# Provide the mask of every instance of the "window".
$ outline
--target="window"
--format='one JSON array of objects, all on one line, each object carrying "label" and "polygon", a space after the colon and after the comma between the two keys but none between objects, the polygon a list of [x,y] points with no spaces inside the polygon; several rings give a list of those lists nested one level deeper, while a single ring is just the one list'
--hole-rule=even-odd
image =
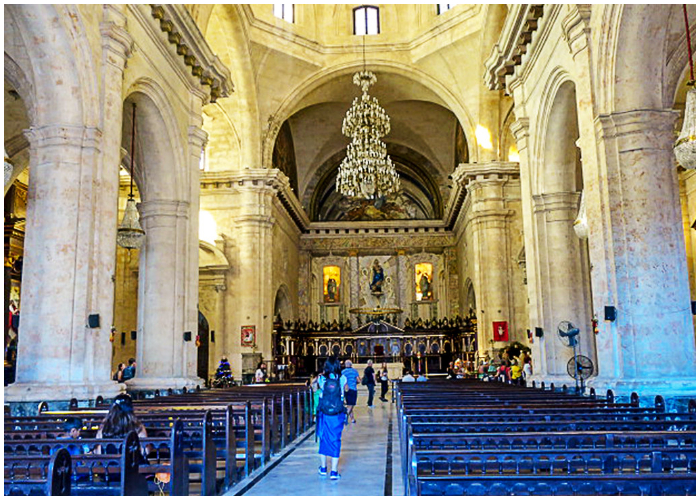
[{"label": "window", "polygon": [[379,34],[379,11],[378,7],[370,6],[363,6],[355,8],[353,11],[354,15],[354,35],[375,35]]},{"label": "window", "polygon": [[208,171],[208,166],[206,152],[205,148],[202,148],[200,158],[199,167],[200,171]]},{"label": "window", "polygon": [[281,4],[273,4],[273,12],[274,16],[284,20],[291,23],[294,23],[294,4],[285,3]]},{"label": "window", "polygon": [[454,6],[451,4],[437,4],[437,14],[439,15],[444,13],[451,9]]}]

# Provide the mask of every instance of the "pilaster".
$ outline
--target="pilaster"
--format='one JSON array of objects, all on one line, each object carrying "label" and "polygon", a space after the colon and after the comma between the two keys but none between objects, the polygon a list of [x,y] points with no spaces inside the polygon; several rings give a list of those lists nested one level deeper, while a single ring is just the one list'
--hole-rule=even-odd
[{"label": "pilaster", "polygon": [[507,321],[509,329],[509,341],[515,340],[518,326],[515,322],[512,282],[514,278],[512,271],[511,224],[515,212],[508,206],[506,187],[508,183],[519,182],[519,171],[517,163],[507,162],[489,162],[485,163],[460,165],[452,175],[455,183],[467,189],[468,204],[467,221],[468,240],[472,241],[474,264],[474,273],[473,280],[477,297],[477,314],[478,342],[482,352],[492,347],[499,348],[506,344],[498,342],[492,344],[493,334],[493,321]]}]

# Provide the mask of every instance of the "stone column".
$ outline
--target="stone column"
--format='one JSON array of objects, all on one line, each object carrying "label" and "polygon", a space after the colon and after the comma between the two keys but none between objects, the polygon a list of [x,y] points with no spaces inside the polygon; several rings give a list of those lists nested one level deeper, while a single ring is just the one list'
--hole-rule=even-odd
[{"label": "stone column", "polygon": [[398,283],[397,304],[403,311],[398,317],[398,326],[402,328],[406,318],[410,316],[410,309],[413,298],[408,291],[408,287],[407,278],[413,276],[411,271],[407,271],[407,259],[405,249],[399,249],[397,252]]},{"label": "stone column", "polygon": [[[360,307],[360,277],[359,256],[357,250],[351,250],[348,254],[348,258],[350,265],[350,305],[349,309]],[[354,328],[361,326],[361,322],[357,322],[357,315],[348,313]]]},{"label": "stone column", "polygon": [[[491,162],[483,164],[468,164],[460,165],[453,175],[455,182],[466,185],[470,202],[467,214],[467,229],[471,234],[475,263],[474,287],[477,298],[478,343],[481,350],[490,350],[493,334],[493,321],[507,321],[509,330],[509,342],[515,339],[517,326],[514,322],[515,316],[513,308],[511,283],[512,279],[510,221],[515,213],[507,208],[505,187],[507,182],[518,178],[518,167],[517,163]],[[501,348],[506,343],[496,342],[494,348]]]},{"label": "stone column", "polygon": [[[198,328],[198,322],[199,245],[200,178],[200,161],[203,149],[207,143],[208,135],[198,126],[193,125],[188,128],[188,146],[189,160],[187,164],[190,176],[189,183],[189,213],[186,222],[187,239],[186,248],[187,257],[185,274],[186,278],[184,317],[184,331],[191,331],[193,341],[185,344],[183,361],[185,373],[188,378],[197,378],[197,348],[194,341]],[[201,123],[201,111],[197,109],[194,118]],[[194,103],[199,103],[199,99],[194,98]]]},{"label": "stone column", "polygon": [[241,326],[253,325],[256,329],[256,347],[240,347],[241,352],[262,352],[263,359],[270,359],[272,351],[271,340],[274,306],[274,292],[272,288],[272,232],[274,221],[272,214],[272,206],[280,181],[277,170],[263,169],[251,169],[236,177],[238,181],[234,183],[237,212],[233,219],[238,257],[234,270],[232,283],[229,288],[235,307],[227,309],[231,312],[234,341],[240,345]]},{"label": "stone column", "polygon": [[98,129],[80,126],[47,125],[25,131],[30,143],[31,181],[29,185],[22,291],[22,315],[18,345],[17,382],[5,390],[5,402],[81,399],[93,398],[98,395],[113,397],[120,389],[109,377],[110,356],[109,347],[108,324],[105,330],[87,328],[88,314],[109,312],[96,309],[90,298],[100,294],[93,291],[92,274],[95,270],[94,200],[100,196],[96,173],[101,135]]},{"label": "stone column", "polygon": [[561,321],[568,320],[580,329],[578,354],[582,354],[595,361],[595,348],[590,325],[590,296],[587,276],[589,269],[584,261],[581,247],[582,243],[575,235],[573,225],[577,214],[579,194],[574,192],[540,194],[533,197],[538,254],[530,259],[538,258],[541,288],[536,291],[543,313],[541,325],[544,329],[545,359],[543,374],[548,381],[570,383],[571,379],[567,373],[567,363],[573,355],[573,349],[560,339],[557,327]]},{"label": "stone column", "polygon": [[[678,114],[670,110],[635,110],[597,117],[596,123],[599,157],[604,163],[604,173],[599,186],[607,213],[588,212],[590,227],[589,245],[593,263],[594,308],[600,319],[600,333],[598,337],[599,375],[594,382],[596,387],[617,387],[622,391],[632,388],[646,393],[695,394],[695,348],[679,196],[679,184],[671,147],[674,141],[673,126]],[[617,319],[613,322],[602,321],[602,312],[605,305],[617,307]],[[593,256],[605,257],[605,261],[599,261]]]},{"label": "stone column", "polygon": [[[185,300],[187,287],[188,243],[188,227],[189,203],[169,200],[153,200],[139,204],[140,221],[146,234],[144,244],[140,252],[137,358],[136,378],[130,380],[127,384],[131,389],[159,389],[193,387],[203,382],[190,374],[187,366],[188,358],[186,353],[194,344],[196,330],[185,330],[189,326],[185,321]],[[185,342],[182,335],[186,331],[192,331],[192,341]]]}]

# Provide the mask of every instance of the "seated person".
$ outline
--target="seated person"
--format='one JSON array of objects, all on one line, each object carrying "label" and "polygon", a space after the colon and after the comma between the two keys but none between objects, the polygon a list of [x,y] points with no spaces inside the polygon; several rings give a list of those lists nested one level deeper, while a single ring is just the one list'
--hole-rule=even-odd
[{"label": "seated person", "polygon": [[403,382],[415,382],[416,380],[411,371],[407,369],[404,369],[404,375],[402,379],[400,380]]},{"label": "seated person", "polygon": [[[75,440],[80,439],[80,434],[83,424],[79,418],[75,417],[69,417],[63,424],[64,434],[58,435],[56,439],[65,440]],[[53,451],[55,451],[60,448],[66,448],[71,455],[78,455],[91,453],[91,449],[89,445],[85,444],[68,443],[64,445],[57,446]]]},{"label": "seated person", "polygon": [[416,380],[418,382],[424,382],[428,381],[427,377],[421,372],[420,371]]},{"label": "seated person", "polygon": [[[105,419],[102,421],[96,434],[96,438],[124,438],[132,430],[136,431],[140,438],[147,437],[146,429],[142,423],[135,417],[132,398],[127,394],[118,394],[115,399]],[[96,453],[102,453],[101,448],[99,444],[96,448]]]}]

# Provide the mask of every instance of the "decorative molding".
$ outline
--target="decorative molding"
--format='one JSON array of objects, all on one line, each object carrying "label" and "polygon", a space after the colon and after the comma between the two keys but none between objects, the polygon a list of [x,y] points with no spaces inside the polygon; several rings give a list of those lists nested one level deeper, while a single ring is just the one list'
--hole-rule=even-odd
[{"label": "decorative molding", "polygon": [[63,125],[58,124],[39,127],[34,127],[24,130],[24,134],[31,145],[33,149],[56,146],[65,147],[92,148],[99,150],[99,146],[101,139],[102,133],[98,128],[72,125]]},{"label": "decorative molding", "polygon": [[588,38],[590,35],[590,26],[591,4],[573,4],[569,12],[562,21],[562,30],[572,56],[574,56],[583,50],[588,46]]},{"label": "decorative molding", "polygon": [[491,53],[485,62],[486,70],[484,77],[485,85],[491,90],[497,90],[505,88],[505,77],[514,74],[516,66],[521,64],[523,56],[527,53],[528,47],[538,26],[538,22],[544,12],[544,4],[520,4],[511,6],[508,12],[499,40],[493,48]]},{"label": "decorative molding", "polygon": [[209,87],[210,102],[214,103],[220,97],[226,97],[233,92],[233,84],[229,70],[212,51],[186,8],[184,4],[151,4],[151,16],[160,23],[160,30],[168,34],[168,42],[176,47],[177,54],[183,57],[184,64],[190,68],[191,74],[198,79],[201,85]]}]

